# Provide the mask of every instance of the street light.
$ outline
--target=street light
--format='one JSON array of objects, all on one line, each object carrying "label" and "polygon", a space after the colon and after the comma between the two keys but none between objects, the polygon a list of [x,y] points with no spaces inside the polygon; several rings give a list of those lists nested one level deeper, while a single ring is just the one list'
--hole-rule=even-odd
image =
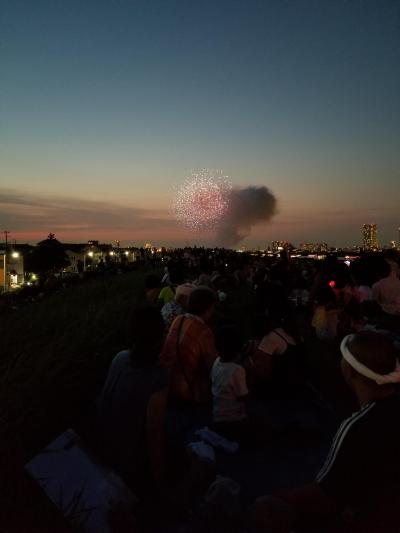
[{"label": "street light", "polygon": [[85,252],[84,255],[84,267],[83,269],[85,273],[86,270],[86,255],[87,255],[92,258],[94,254],[92,253],[94,252],[90,251],[86,254]]},{"label": "street light", "polygon": [[6,282],[6,265],[7,267],[6,260],[6,250],[4,250],[3,255],[3,291],[6,292],[7,285]]},{"label": "street light", "polygon": [[13,258],[18,258],[19,257],[19,253],[17,252],[13,252],[12,255]]},{"label": "street light", "polygon": [[5,246],[3,258],[4,263],[3,268],[4,268],[3,273],[4,273],[3,280],[4,281],[3,286],[4,292],[8,291],[7,290],[7,254],[8,240],[8,236],[10,232],[7,230],[5,230],[1,233],[4,233],[5,237]]}]

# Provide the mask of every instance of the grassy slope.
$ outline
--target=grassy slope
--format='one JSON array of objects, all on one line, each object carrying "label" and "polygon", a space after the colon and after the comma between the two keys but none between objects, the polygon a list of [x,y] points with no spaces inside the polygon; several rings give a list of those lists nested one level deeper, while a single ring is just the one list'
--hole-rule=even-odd
[{"label": "grassy slope", "polygon": [[[75,426],[92,406],[106,375],[111,360],[115,353],[126,346],[126,318],[134,303],[144,298],[144,278],[150,271],[141,270],[132,273],[90,281],[84,284],[50,295],[41,302],[28,305],[13,313],[0,315],[0,479],[1,513],[5,511],[5,516],[0,518],[4,531],[31,531],[29,524],[39,524],[40,531],[58,531],[61,527],[58,516],[25,473],[22,465],[69,426]],[[248,289],[231,291],[228,301],[220,305],[218,314],[220,318],[229,316],[236,319],[247,334],[250,326],[252,299]],[[10,529],[5,529],[8,522]]]},{"label": "grassy slope", "polygon": [[[104,379],[111,360],[117,351],[126,347],[125,336],[126,318],[133,304],[144,297],[144,278],[149,272],[144,270],[105,279],[94,280],[49,296],[42,302],[29,305],[11,314],[0,316],[0,494],[2,501],[0,508],[0,521],[3,531],[33,531],[27,524],[39,524],[38,532],[62,531],[58,516],[25,473],[23,467],[27,460],[69,426],[74,426],[92,405]],[[235,318],[245,335],[250,335],[252,317],[253,297],[247,288],[230,290],[227,301],[219,305],[218,319]],[[311,356],[310,366],[320,369],[329,384],[333,377],[320,360],[326,350],[316,346],[315,360]],[[316,381],[321,382],[319,374]],[[12,524],[8,529],[6,523]]]},{"label": "grassy slope", "polygon": [[17,509],[26,504],[21,488],[23,474],[22,466],[29,458],[61,432],[76,421],[92,404],[107,371],[111,358],[126,345],[125,338],[126,319],[133,304],[144,297],[144,277],[149,272],[145,270],[103,279],[94,280],[51,295],[41,302],[31,304],[11,314],[0,316],[0,444],[1,494],[4,506]]}]

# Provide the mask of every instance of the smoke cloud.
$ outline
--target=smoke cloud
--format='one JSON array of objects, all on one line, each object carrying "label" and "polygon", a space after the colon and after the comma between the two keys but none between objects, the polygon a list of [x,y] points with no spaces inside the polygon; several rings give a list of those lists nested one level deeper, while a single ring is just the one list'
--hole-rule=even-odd
[{"label": "smoke cloud", "polygon": [[228,211],[218,226],[216,236],[217,244],[221,246],[231,246],[236,244],[244,238],[250,233],[253,226],[261,222],[269,221],[273,217],[277,210],[277,200],[271,191],[266,186],[251,186],[243,188],[236,188],[231,191]]}]

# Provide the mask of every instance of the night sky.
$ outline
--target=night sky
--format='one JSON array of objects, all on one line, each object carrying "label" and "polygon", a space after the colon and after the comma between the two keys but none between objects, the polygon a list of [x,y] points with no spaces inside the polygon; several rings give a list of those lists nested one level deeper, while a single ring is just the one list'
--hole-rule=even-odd
[{"label": "night sky", "polygon": [[381,245],[395,239],[400,221],[400,1],[383,0],[227,0],[2,0],[0,28],[0,229],[8,229],[16,240],[36,242],[53,231],[60,240],[81,242],[90,238],[111,242],[168,244],[207,243],[210,236],[184,230],[177,225],[170,212],[173,189],[195,168],[223,169],[235,186],[266,185],[278,198],[279,212],[272,222],[256,226],[243,244],[264,246],[273,239],[297,242],[327,241],[334,246],[360,243],[362,223],[377,222]]}]

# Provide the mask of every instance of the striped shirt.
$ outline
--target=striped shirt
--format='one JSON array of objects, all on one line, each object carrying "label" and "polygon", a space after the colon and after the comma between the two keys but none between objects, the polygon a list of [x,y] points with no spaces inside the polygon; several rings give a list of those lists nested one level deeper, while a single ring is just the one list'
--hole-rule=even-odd
[{"label": "striped shirt", "polygon": [[395,484],[400,484],[400,425],[398,421],[400,413],[400,398],[396,395],[378,401],[369,403],[342,423],[334,438],[326,460],[316,478],[323,491],[339,504],[348,505],[364,503],[374,499],[386,488]]}]

